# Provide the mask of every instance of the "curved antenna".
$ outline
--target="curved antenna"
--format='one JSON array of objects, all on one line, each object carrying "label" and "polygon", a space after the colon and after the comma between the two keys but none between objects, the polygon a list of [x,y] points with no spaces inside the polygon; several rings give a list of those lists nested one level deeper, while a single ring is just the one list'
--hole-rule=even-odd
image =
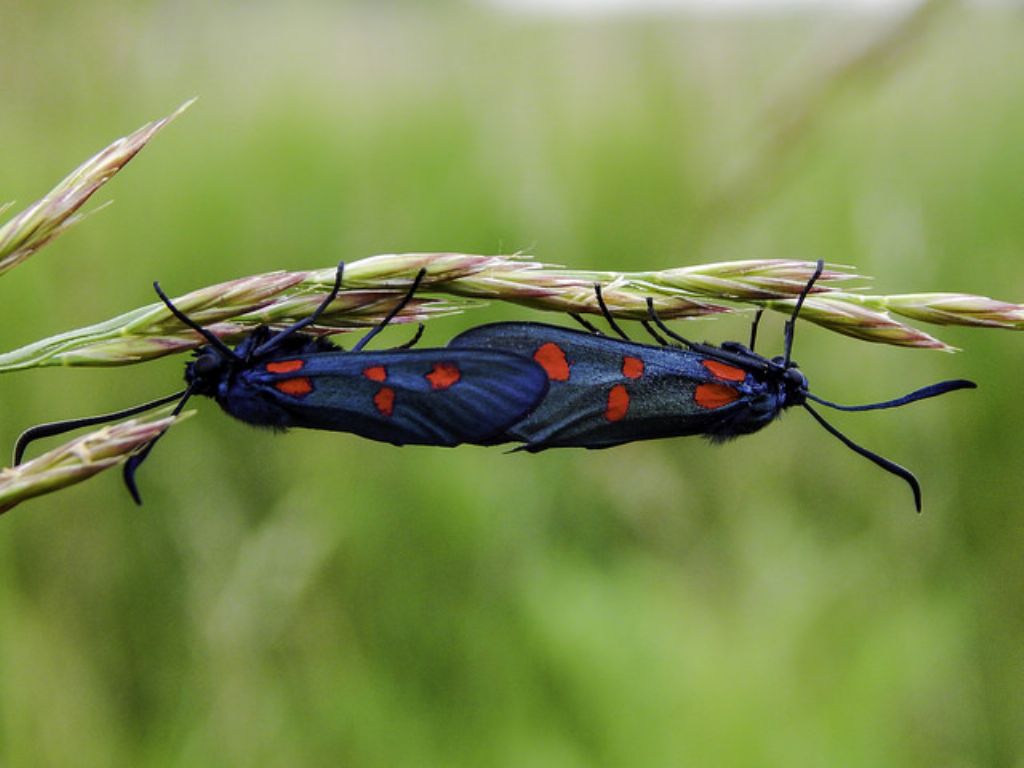
[{"label": "curved antenna", "polygon": [[230,359],[239,360],[238,355],[219,338],[211,332],[194,321],[175,306],[160,287],[159,282],[154,281],[153,286],[158,296],[176,318],[187,327],[197,332],[205,338],[208,343]]},{"label": "curved antenna", "polygon": [[783,367],[788,368],[790,364],[795,324],[805,299],[811,290],[814,284],[821,275],[824,267],[824,261],[820,258],[816,263],[815,271],[799,295],[790,318],[786,323],[784,329],[784,354]]},{"label": "curved antenna", "polygon": [[341,261],[337,266],[334,284],[332,288],[315,310],[308,316],[296,322],[277,333],[251,352],[250,358],[261,356],[274,349],[286,338],[298,331],[316,322],[329,305],[336,299],[341,287],[345,263]]},{"label": "curved antenna", "polygon": [[[141,497],[134,479],[135,472],[148,455],[158,440],[166,434],[166,429],[147,443],[138,453],[131,455],[123,466],[123,477],[126,487],[137,505],[142,506]],[[181,393],[181,397],[171,414],[172,418],[178,416],[191,396],[193,391],[194,383]]]},{"label": "curved antenna", "polygon": [[631,341],[630,337],[627,335],[617,323],[608,308],[606,303],[603,298],[602,287],[600,283],[595,282],[594,285],[595,296],[602,315],[612,330],[621,338],[627,341]]},{"label": "curved antenna", "polygon": [[18,438],[15,445],[13,457],[13,466],[20,464],[27,448],[31,443],[39,439],[59,435],[80,428],[114,421],[153,409],[179,399],[184,396],[187,390],[182,391],[139,405],[119,411],[90,417],[41,424],[25,430]]},{"label": "curved antenna", "polygon": [[922,506],[920,486],[916,478],[909,470],[855,443],[830,424],[816,411],[804,402],[803,407],[831,434],[836,437],[849,448],[889,472],[901,478],[909,484],[913,493],[916,510],[921,513]]},{"label": "curved antenna", "polygon": [[837,404],[806,392],[803,394],[806,398],[825,406],[842,411],[865,411],[897,407],[921,400],[937,396],[960,389],[973,389],[978,386],[975,382],[961,379],[944,381],[921,388],[899,398],[870,404],[852,406]]},{"label": "curved antenna", "polygon": [[395,307],[390,311],[381,322],[373,328],[353,346],[351,352],[358,352],[374,337],[384,328],[400,313],[413,297],[426,274],[426,268],[421,268],[414,279],[408,291]]}]

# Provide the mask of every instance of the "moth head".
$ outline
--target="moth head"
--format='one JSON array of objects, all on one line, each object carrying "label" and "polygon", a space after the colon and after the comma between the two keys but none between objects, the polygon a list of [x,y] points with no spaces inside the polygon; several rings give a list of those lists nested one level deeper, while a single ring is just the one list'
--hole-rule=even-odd
[{"label": "moth head", "polygon": [[195,359],[186,366],[185,379],[194,394],[209,394],[215,391],[218,384],[230,368],[233,361],[224,355],[222,351],[210,345],[205,345],[194,351]]},{"label": "moth head", "polygon": [[788,405],[794,405],[804,403],[808,389],[808,382],[806,377],[799,369],[796,363],[790,362],[781,375],[784,388],[786,401]]}]

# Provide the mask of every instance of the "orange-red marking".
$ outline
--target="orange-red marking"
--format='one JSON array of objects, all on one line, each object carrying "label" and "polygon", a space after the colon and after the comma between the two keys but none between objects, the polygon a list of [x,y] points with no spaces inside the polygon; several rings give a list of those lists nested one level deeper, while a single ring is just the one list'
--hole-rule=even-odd
[{"label": "orange-red marking", "polygon": [[726,385],[713,382],[698,385],[695,390],[694,399],[697,404],[706,409],[715,409],[729,404],[739,399],[741,395],[736,389]]},{"label": "orange-red marking", "polygon": [[394,390],[388,387],[382,387],[373,397],[374,405],[381,414],[387,417],[391,416],[393,412],[395,399],[395,394]]},{"label": "orange-red marking", "polygon": [[746,376],[746,372],[741,369],[735,367],[715,360],[706,359],[701,361],[703,366],[713,374],[717,378],[721,380],[741,382],[745,380]]},{"label": "orange-red marking", "polygon": [[386,367],[378,365],[365,368],[362,373],[369,380],[377,382],[382,382],[386,380],[387,376]]},{"label": "orange-red marking", "polygon": [[274,383],[274,387],[283,393],[292,396],[299,397],[307,395],[313,391],[313,386],[310,379],[306,377],[298,377],[279,381]]},{"label": "orange-red marking", "polygon": [[630,403],[630,398],[625,386],[621,384],[612,387],[608,394],[607,406],[605,414],[606,419],[611,422],[619,421],[625,417]]},{"label": "orange-red marking", "polygon": [[622,366],[622,372],[624,376],[630,379],[637,379],[641,377],[644,371],[644,364],[641,359],[629,356],[624,356]]},{"label": "orange-red marking", "polygon": [[433,389],[447,389],[459,381],[462,376],[456,364],[445,362],[434,363],[432,371],[425,376],[430,383]]},{"label": "orange-red marking", "polygon": [[533,357],[545,370],[550,380],[557,381],[568,381],[570,376],[569,365],[564,350],[553,342],[548,342],[539,347]]},{"label": "orange-red marking", "polygon": [[306,363],[302,360],[294,360],[277,361],[266,363],[265,370],[270,373],[290,373],[300,370]]}]

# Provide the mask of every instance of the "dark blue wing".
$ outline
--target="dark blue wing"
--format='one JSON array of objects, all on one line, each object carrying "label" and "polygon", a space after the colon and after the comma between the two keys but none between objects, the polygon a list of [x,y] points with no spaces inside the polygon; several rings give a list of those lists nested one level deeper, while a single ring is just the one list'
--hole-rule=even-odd
[{"label": "dark blue wing", "polygon": [[641,344],[545,324],[508,322],[475,327],[450,341],[450,348],[468,347],[510,351],[537,360],[551,377],[551,387],[544,401],[525,419],[509,428],[509,438],[525,442],[527,451],[559,446],[606,447],[636,440],[698,434],[723,437],[754,431],[770,421],[779,412],[778,402],[751,373],[680,348]]},{"label": "dark blue wing", "polygon": [[300,427],[350,432],[372,439],[398,444],[455,445],[462,443],[488,444],[505,441],[505,431],[524,417],[543,399],[549,384],[543,369],[530,359],[506,351],[444,348],[371,352],[320,352],[262,361],[239,374],[217,398],[226,411],[247,422],[278,427]]}]

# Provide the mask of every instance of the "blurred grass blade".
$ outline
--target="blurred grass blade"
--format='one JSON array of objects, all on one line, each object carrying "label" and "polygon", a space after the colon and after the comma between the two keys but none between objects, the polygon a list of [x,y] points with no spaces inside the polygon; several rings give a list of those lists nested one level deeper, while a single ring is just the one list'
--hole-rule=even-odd
[{"label": "blurred grass blade", "polygon": [[[76,213],[89,197],[121,170],[155,135],[193,103],[194,99],[183,104],[167,117],[148,123],[129,135],[117,140],[79,166],[46,195],[0,227],[0,276],[12,269],[83,218],[81,214]],[[10,205],[0,207],[1,213]]]},{"label": "blurred grass blade", "polygon": [[851,89],[871,83],[878,89],[887,79],[904,71],[898,62],[911,56],[925,44],[936,19],[958,4],[957,0],[921,0],[906,7],[899,7],[881,17],[875,31],[862,39],[850,29],[841,26],[843,40],[828,40],[827,52],[811,66],[797,68],[798,76],[769,91],[765,101],[749,121],[749,127],[703,213],[708,217],[718,218],[730,211],[734,212],[762,200],[767,190],[777,188],[781,177],[816,129]]},{"label": "blurred grass blade", "polygon": [[177,421],[190,416],[192,412],[187,412],[176,417],[168,416],[151,420],[133,419],[117,424],[109,425],[68,442],[16,467],[0,469],[0,515],[27,499],[50,493],[85,480],[100,472],[123,463],[131,454],[157,437]]}]

